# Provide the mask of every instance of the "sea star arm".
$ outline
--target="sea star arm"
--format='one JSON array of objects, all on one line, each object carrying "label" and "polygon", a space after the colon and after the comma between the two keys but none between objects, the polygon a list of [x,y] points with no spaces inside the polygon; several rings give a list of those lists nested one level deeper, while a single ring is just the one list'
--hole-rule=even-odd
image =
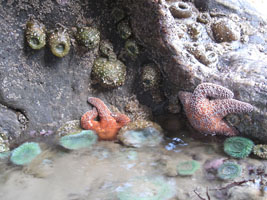
[{"label": "sea star arm", "polygon": [[226,88],[219,85],[214,84],[210,83],[202,83],[197,86],[193,93],[191,101],[194,102],[199,102],[203,100],[205,98],[210,97],[218,99],[229,99],[233,98],[234,95],[233,92]]},{"label": "sea star arm", "polygon": [[111,115],[111,111],[108,108],[104,103],[103,101],[98,98],[93,97],[89,97],[88,100],[89,103],[93,105],[97,109],[99,117],[101,118],[105,118],[110,116]]},{"label": "sea star arm", "polygon": [[212,102],[210,103],[213,104],[215,113],[214,112],[214,116],[221,118],[225,117],[227,114],[234,113],[239,113],[252,112],[254,108],[253,107],[253,106],[248,103],[243,102],[233,99],[218,99],[210,101]]},{"label": "sea star arm", "polygon": [[130,118],[125,115],[121,113],[112,113],[111,115],[116,121],[121,128],[123,126],[130,122]]},{"label": "sea star arm", "polygon": [[82,116],[81,121],[81,126],[83,129],[90,130],[88,129],[93,130],[94,130],[101,125],[100,124],[99,122],[94,120],[98,115],[98,113],[96,109],[96,108],[91,109],[93,110],[88,111]]},{"label": "sea star arm", "polygon": [[228,136],[234,136],[239,134],[239,132],[235,128],[230,126],[225,122],[222,120],[216,123],[216,131],[214,131],[218,134]]}]

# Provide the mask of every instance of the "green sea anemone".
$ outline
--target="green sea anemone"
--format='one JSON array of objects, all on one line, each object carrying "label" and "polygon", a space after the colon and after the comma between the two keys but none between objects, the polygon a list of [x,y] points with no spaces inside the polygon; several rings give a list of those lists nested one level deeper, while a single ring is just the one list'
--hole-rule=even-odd
[{"label": "green sea anemone", "polygon": [[29,20],[26,25],[26,39],[28,43],[28,44],[31,48],[36,50],[40,49],[44,47],[46,43],[46,39],[45,26],[41,23],[36,20]]},{"label": "green sea anemone", "polygon": [[229,137],[231,138],[227,138],[224,143],[224,152],[230,156],[236,158],[244,158],[248,156],[251,152],[253,148],[254,144],[250,139],[242,137]]},{"label": "green sea anemone", "polygon": [[119,190],[117,196],[119,200],[167,200],[171,198],[175,195],[175,184],[170,181],[166,181],[163,177],[152,177],[154,178],[146,177],[138,177],[140,178],[135,178],[128,181],[125,185],[121,186]]},{"label": "green sea anemone", "polygon": [[32,142],[26,142],[16,148],[12,151],[10,159],[13,164],[20,165],[25,165],[29,163],[37,156],[41,153],[41,149],[38,143]]},{"label": "green sea anemone", "polygon": [[241,167],[237,164],[232,162],[226,162],[224,163],[219,167],[217,171],[217,175],[220,179],[224,180],[233,179],[239,176],[240,176],[240,175],[242,171]]},{"label": "green sea anemone", "polygon": [[89,49],[91,49],[97,47],[100,41],[100,33],[96,28],[90,27],[78,27],[76,37],[79,43]]},{"label": "green sea anemone", "polygon": [[262,144],[258,144],[260,145],[255,145],[253,149],[253,153],[259,157],[263,159],[267,159],[267,145],[265,144],[266,145]]},{"label": "green sea anemone", "polygon": [[50,48],[53,54],[58,57],[63,57],[67,55],[69,53],[70,47],[71,46],[69,34],[67,32],[64,28],[58,28],[51,34],[49,38],[49,42]]},{"label": "green sea anemone", "polygon": [[102,54],[106,57],[108,57],[109,60],[117,60],[117,57],[115,53],[114,52],[112,43],[106,40],[102,40],[100,43],[100,45],[99,49]]},{"label": "green sea anemone", "polygon": [[194,160],[190,160],[192,161],[187,161],[179,163],[177,167],[177,171],[179,175],[184,176],[193,175],[195,172],[196,171],[200,168],[200,163]]},{"label": "green sea anemone", "polygon": [[95,144],[97,140],[97,136],[94,131],[90,130],[84,130],[77,134],[67,135],[60,138],[59,144],[65,148],[67,149],[74,150],[84,148],[88,148]]},{"label": "green sea anemone", "polygon": [[142,84],[144,88],[145,91],[156,89],[158,89],[161,81],[161,74],[159,70],[156,66],[152,64],[149,64],[143,67],[141,77]]}]

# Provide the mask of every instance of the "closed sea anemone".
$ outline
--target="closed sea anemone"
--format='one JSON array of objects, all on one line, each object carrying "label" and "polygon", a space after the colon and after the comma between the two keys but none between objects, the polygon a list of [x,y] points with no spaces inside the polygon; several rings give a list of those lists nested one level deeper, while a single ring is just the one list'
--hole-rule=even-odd
[{"label": "closed sea anemone", "polygon": [[119,34],[122,39],[127,39],[131,36],[132,32],[132,31],[129,24],[128,20],[124,20],[120,22],[117,26],[118,32]]},{"label": "closed sea anemone", "polygon": [[253,149],[253,153],[259,157],[263,159],[267,159],[267,145],[265,144],[257,144],[259,145],[255,145]]},{"label": "closed sea anemone", "polygon": [[219,167],[217,171],[217,175],[220,179],[225,180],[233,179],[239,176],[240,176],[240,175],[242,171],[241,167],[237,164],[233,162],[226,162],[224,163]]},{"label": "closed sea anemone", "polygon": [[58,57],[62,57],[66,56],[69,52],[70,48],[70,39],[69,35],[66,30],[67,29],[61,28],[59,28],[52,32],[49,38],[49,42],[50,48],[53,54]]},{"label": "closed sea anemone", "polygon": [[38,143],[34,142],[26,142],[21,145],[13,150],[11,154],[10,160],[13,164],[20,165],[25,165],[29,163],[41,153],[41,149]]},{"label": "closed sea anemone", "polygon": [[194,160],[190,160],[192,161],[187,161],[179,163],[177,166],[177,170],[178,174],[182,176],[186,176],[193,175],[200,167],[200,163]]},{"label": "closed sea anemone", "polygon": [[91,130],[84,130],[80,132],[80,133],[68,135],[61,137],[59,143],[60,145],[67,149],[74,150],[75,150],[83,148],[89,148],[94,144],[97,142],[97,136],[95,132]]},{"label": "closed sea anemone", "polygon": [[46,39],[45,26],[41,23],[39,21],[35,20],[31,19],[33,20],[29,20],[26,25],[26,39],[29,46],[33,49],[38,50],[44,47],[46,43]]},{"label": "closed sea anemone", "polygon": [[126,51],[128,54],[129,55],[134,58],[139,54],[139,48],[135,41],[134,40],[130,40],[130,39],[126,41],[125,46]]},{"label": "closed sea anemone", "polygon": [[126,67],[121,61],[117,60],[109,60],[105,58],[101,57],[100,57],[96,59],[95,58],[94,64],[92,68],[92,76],[94,80],[102,86],[106,88],[115,88],[124,84],[126,77]]},{"label": "closed sea anemone", "polygon": [[89,49],[93,49],[93,48],[97,47],[100,41],[100,33],[96,28],[90,27],[78,27],[76,37],[79,43]]},{"label": "closed sea anemone", "polygon": [[251,152],[253,148],[254,144],[250,139],[242,137],[229,137],[231,138],[227,138],[224,143],[224,152],[230,156],[236,158],[244,158],[248,156]]}]

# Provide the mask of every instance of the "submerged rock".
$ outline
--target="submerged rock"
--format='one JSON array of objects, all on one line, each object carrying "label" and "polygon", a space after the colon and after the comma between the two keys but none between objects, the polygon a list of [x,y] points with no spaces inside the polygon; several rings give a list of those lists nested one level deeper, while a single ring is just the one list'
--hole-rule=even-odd
[{"label": "submerged rock", "polygon": [[163,138],[162,130],[158,124],[148,121],[142,120],[138,120],[133,122],[132,122],[121,128],[117,137],[124,145],[134,147],[142,147],[147,146],[151,147],[159,145],[162,142]]},{"label": "submerged rock", "polygon": [[116,189],[117,193],[117,196],[119,200],[168,200],[174,197],[176,189],[174,182],[165,180],[163,177],[141,177],[133,179],[132,179]]}]

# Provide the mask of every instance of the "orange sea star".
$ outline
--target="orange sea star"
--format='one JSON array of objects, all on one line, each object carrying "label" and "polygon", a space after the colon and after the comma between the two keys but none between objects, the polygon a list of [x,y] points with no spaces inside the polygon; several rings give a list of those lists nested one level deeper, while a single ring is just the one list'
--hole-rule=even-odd
[{"label": "orange sea star", "polygon": [[[90,97],[89,96],[88,101],[88,102],[94,106],[94,108],[83,115],[81,119],[81,126],[83,129],[96,131],[100,140],[112,140],[116,139],[117,134],[120,128],[130,122],[130,120],[126,115],[119,113],[112,113],[104,103],[103,101],[98,98]],[[99,121],[94,120],[98,117],[99,117]]]},{"label": "orange sea star", "polygon": [[[252,112],[253,106],[247,103],[232,99],[234,95],[230,90],[224,87],[215,84],[209,83],[202,83],[196,87],[193,93],[181,91],[178,94],[179,98],[182,103],[187,117],[191,125],[197,130],[204,133],[211,134],[222,134],[228,136],[233,136],[239,133],[235,128],[228,125],[223,119],[227,114],[234,113]],[[216,98],[212,100],[207,97]]]}]

